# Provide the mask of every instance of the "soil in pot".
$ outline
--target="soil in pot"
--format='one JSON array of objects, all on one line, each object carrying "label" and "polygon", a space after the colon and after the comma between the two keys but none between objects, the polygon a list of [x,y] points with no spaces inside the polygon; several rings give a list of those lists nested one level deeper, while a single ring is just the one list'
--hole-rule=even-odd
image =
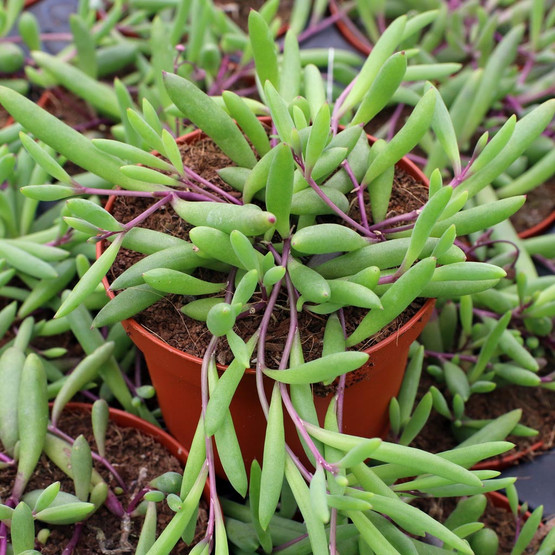
[{"label": "soil in pot", "polygon": [[[192,320],[179,310],[189,299],[176,295],[169,295],[134,317],[136,321],[170,345],[198,357],[202,357],[210,340],[210,335],[204,323]],[[216,170],[229,164],[229,160],[214,144],[210,139],[202,139],[193,145],[183,144],[181,148],[184,163],[205,178],[230,191],[229,187],[218,177]],[[427,200],[427,187],[399,169],[393,191],[388,217],[418,208]],[[299,314],[305,360],[312,360],[320,356],[326,317],[305,312]],[[163,208],[144,221],[140,226],[187,239],[190,227],[171,208]],[[289,324],[288,311],[276,311],[276,318],[271,325],[267,345],[268,364],[278,364]],[[149,200],[123,197],[117,197],[111,211],[119,222],[128,222],[153,203]],[[357,347],[361,350],[368,348],[401,327],[423,306],[423,300],[417,300],[401,315],[383,330]],[[134,263],[144,256],[122,248],[110,272],[109,281],[113,280]],[[236,333],[247,339],[257,329],[261,314],[238,321]],[[345,310],[347,331],[352,332],[368,311],[362,309],[350,308]],[[223,337],[217,354],[217,363],[229,364],[233,356]],[[225,281],[226,276],[202,269],[197,275],[208,281]],[[350,216],[357,219],[355,210]]]},{"label": "soil in pot", "polygon": [[[106,457],[111,462],[130,489],[130,493],[122,493],[118,497],[124,508],[129,504],[134,495],[152,479],[168,471],[182,472],[181,463],[153,438],[134,428],[122,427],[110,421],[106,438]],[[82,555],[94,555],[100,553],[134,553],[142,525],[142,517],[132,519],[128,530],[122,529],[122,521],[103,506],[86,521],[75,553]],[[61,481],[61,491],[73,493],[73,481],[68,477],[43,454],[36,470],[26,489],[27,492],[36,489],[41,489],[56,481]],[[90,413],[79,410],[66,409],[60,418],[58,426],[67,434],[74,438],[81,434],[85,436],[90,445],[95,446],[90,423]],[[74,530],[74,526],[60,526],[37,523],[35,529],[49,528],[51,533],[45,545],[40,548],[41,553],[50,555],[59,554],[71,538]],[[15,476],[15,469],[0,470],[0,498],[8,498]],[[156,506],[159,512],[157,535],[161,532],[174,514],[163,501]],[[203,537],[207,521],[207,505],[202,499],[195,536],[195,543]],[[102,466],[95,462],[95,467],[112,489],[117,486],[114,477]],[[177,554],[188,553],[191,548],[180,542],[172,552]]]},{"label": "soil in pot", "polygon": [[[537,454],[549,449],[553,446],[555,438],[555,392],[541,388],[510,385],[511,386],[500,387],[492,392],[484,394],[474,394],[467,403],[465,414],[474,419],[491,419],[518,408],[522,409],[521,423],[539,431],[539,435],[531,437],[509,436],[507,440],[515,443],[515,448],[504,454],[502,458],[492,458],[480,464],[486,467],[501,467],[531,459]],[[452,432],[451,423],[444,417],[433,411],[423,430],[410,445],[435,453],[454,448],[458,443]],[[439,386],[429,375],[423,374],[419,388],[419,395],[426,393],[431,385]],[[507,462],[507,456],[515,459]]]}]

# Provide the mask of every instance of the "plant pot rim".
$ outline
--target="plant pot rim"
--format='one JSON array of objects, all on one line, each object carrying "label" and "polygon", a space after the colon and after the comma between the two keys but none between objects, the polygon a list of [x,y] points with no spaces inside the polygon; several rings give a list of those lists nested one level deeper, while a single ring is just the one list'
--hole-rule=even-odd
[{"label": "plant pot rim", "polygon": [[[413,326],[435,306],[436,299],[428,298],[420,309],[402,326],[385,338],[363,351],[370,355],[383,347],[397,341],[400,336]],[[153,343],[185,359],[198,364],[202,364],[202,359],[172,346],[149,331],[133,318],[122,320],[123,324]],[[428,180],[422,171],[411,161],[404,156],[396,165],[401,163],[417,178],[425,184]],[[177,143],[180,144],[189,139],[206,136],[200,129],[196,129],[191,132],[177,138]],[[115,293],[111,290],[107,276],[103,276],[102,283],[110,300],[115,297]],[[104,249],[104,241],[96,243],[96,254],[97,258],[101,255]],[[109,212],[115,201],[115,197],[111,196],[105,207]],[[258,119],[265,124],[271,122],[271,116],[263,116]],[[245,374],[257,374],[252,368],[246,368]],[[217,363],[218,370],[223,371],[228,367]],[[377,140],[372,135],[366,134],[371,143]],[[156,151],[151,151],[155,156],[160,154]]]},{"label": "plant pot rim", "polygon": [[518,233],[519,238],[524,239],[540,235],[547,231],[555,222],[555,211],[552,211],[551,214],[530,228],[527,229]]},{"label": "plant pot rim", "polygon": [[502,470],[515,465],[518,464],[521,459],[530,454],[541,450],[545,444],[543,440],[539,440],[526,448],[507,455],[501,455],[489,461],[485,460],[478,463],[471,468],[474,470]]}]

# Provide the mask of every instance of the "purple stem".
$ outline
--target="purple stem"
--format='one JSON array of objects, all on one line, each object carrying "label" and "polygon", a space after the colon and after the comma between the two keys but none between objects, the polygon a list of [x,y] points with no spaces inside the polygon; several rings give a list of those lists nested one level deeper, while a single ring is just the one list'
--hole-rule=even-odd
[{"label": "purple stem", "polygon": [[520,104],[525,105],[531,103],[548,96],[552,96],[555,92],[555,85],[541,91],[532,93],[524,94],[517,96],[517,99]]},{"label": "purple stem", "polygon": [[553,274],[555,274],[555,263],[551,260],[541,255],[534,255],[533,259],[534,258]]},{"label": "purple stem", "polygon": [[322,190],[312,177],[306,170],[302,161],[298,156],[294,155],[295,160],[301,169],[304,177],[311,187],[323,201],[330,208],[341,218],[364,235],[368,237],[372,237],[374,236],[370,231],[343,212]]},{"label": "purple stem", "polygon": [[[336,409],[337,413],[338,427],[339,432],[343,431],[342,430],[343,422],[343,415],[344,397],[346,381],[346,374],[342,374],[339,379],[339,381],[336,393],[337,403]],[[339,319],[341,324],[345,339],[347,335],[346,330],[344,310],[341,308],[338,312]]]},{"label": "purple stem", "polygon": [[332,508],[331,512],[330,523],[329,547],[330,555],[337,555],[336,539],[337,525],[337,518],[338,514],[336,508]]},{"label": "purple stem", "polygon": [[170,192],[167,194],[137,217],[130,221],[126,224],[124,224],[124,231],[128,231],[134,227],[148,218],[152,214],[160,208],[169,202],[174,199],[174,192]]},{"label": "purple stem", "polygon": [[131,514],[136,508],[143,499],[146,493],[147,493],[152,490],[151,489],[147,487],[146,488],[142,488],[132,499],[129,504],[126,510],[126,513]]},{"label": "purple stem", "polygon": [[211,86],[207,92],[208,96],[214,96],[221,92],[220,82],[223,81],[225,74],[229,67],[229,55],[225,54],[222,60],[217,74]]},{"label": "purple stem", "polygon": [[367,216],[366,207],[364,201],[364,194],[365,186],[359,184],[349,163],[346,159],[342,164],[353,185],[353,190],[356,191],[362,225],[369,231],[369,225]]},{"label": "purple stem", "polygon": [[294,545],[308,537],[308,534],[303,534],[303,535],[288,541],[288,542],[282,544],[273,548],[273,552],[278,552],[283,550]]},{"label": "purple stem", "polygon": [[0,452],[0,461],[11,465],[15,464],[15,460],[6,455],[5,454]]},{"label": "purple stem", "polygon": [[221,90],[229,90],[233,85],[235,83],[242,78],[251,75],[254,67],[254,64],[251,62],[243,67],[239,70],[235,72],[229,77],[221,84]]},{"label": "purple stem", "polygon": [[[108,460],[101,456],[97,452],[91,451],[92,458],[97,461],[101,463],[114,477],[122,489],[127,492],[128,490],[127,486],[115,468],[111,464]],[[74,439],[69,436],[62,431],[53,424],[48,426],[48,431],[53,434],[63,439],[72,445],[74,444]]]},{"label": "purple stem", "polygon": [[[419,214],[422,210],[422,208],[403,214],[402,214],[389,218],[370,226],[370,231],[378,230],[382,232],[383,229],[395,224],[403,222],[411,222],[417,219]],[[399,231],[398,227],[395,231]]]},{"label": "purple stem", "polygon": [[[283,280],[282,278],[274,287],[270,296],[263,316],[260,325],[260,337],[257,350],[256,377],[256,385],[260,404],[266,418],[267,418],[269,405],[266,396],[263,385],[263,369],[266,368],[265,359],[265,349],[266,337],[271,316],[279,294]],[[286,266],[290,248],[290,240],[286,239],[283,246],[282,265]]]},{"label": "purple stem", "polygon": [[389,121],[388,131],[387,136],[387,142],[391,141],[395,134],[395,130],[403,111],[405,106],[404,104],[399,104],[395,109]]},{"label": "purple stem", "polygon": [[80,522],[75,525],[74,531],[70,540],[64,549],[61,555],[72,555],[77,545],[80,538],[83,526],[83,522]]},{"label": "purple stem", "polygon": [[334,135],[336,134],[338,129],[339,121],[343,115],[341,108],[345,101],[348,95],[356,83],[357,77],[355,77],[345,88],[336,100],[332,114],[331,122],[330,124]]},{"label": "purple stem", "polygon": [[303,31],[298,35],[298,42],[301,43],[311,37],[323,31],[341,19],[348,19],[345,17],[348,8],[340,8],[338,12],[323,19],[316,24],[312,24]]},{"label": "purple stem", "polygon": [[441,359],[452,359],[457,357],[461,360],[475,363],[478,359],[477,357],[469,355],[465,355],[456,353],[445,353],[432,351],[428,350],[424,351],[425,356],[430,357]]},{"label": "purple stem", "polygon": [[189,168],[185,166],[184,170],[187,175],[191,178],[201,183],[209,189],[222,196],[232,203],[237,204],[243,204],[241,201],[212,183],[205,179]]}]

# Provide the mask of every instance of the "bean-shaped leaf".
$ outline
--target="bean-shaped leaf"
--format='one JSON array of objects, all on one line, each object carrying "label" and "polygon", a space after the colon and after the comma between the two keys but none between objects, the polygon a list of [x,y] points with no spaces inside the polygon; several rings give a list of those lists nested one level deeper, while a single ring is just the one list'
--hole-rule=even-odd
[{"label": "bean-shaped leaf", "polygon": [[41,492],[34,505],[33,509],[36,513],[46,508],[51,505],[54,500],[57,496],[60,490],[60,482],[56,481],[48,486]]},{"label": "bean-shaped leaf", "polygon": [[270,144],[266,130],[253,113],[246,102],[238,95],[230,91],[223,91],[222,97],[227,108],[231,116],[236,120],[238,125],[249,139],[260,156],[264,156],[270,149]]},{"label": "bean-shaped leaf", "polygon": [[123,227],[110,213],[96,203],[86,199],[77,198],[67,201],[66,205],[71,214],[79,218],[82,218],[98,228],[108,231],[121,231]]},{"label": "bean-shaped leaf", "polygon": [[430,90],[425,93],[416,106],[404,125],[395,136],[377,156],[368,169],[363,179],[362,183],[367,184],[397,162],[416,145],[430,126],[434,113],[436,98],[436,94],[434,90]]},{"label": "bean-shaped leaf", "polygon": [[89,383],[95,379],[100,369],[113,354],[115,344],[112,342],[107,342],[96,349],[79,363],[65,381],[57,395],[53,405],[51,418],[54,425],[55,424],[68,401],[79,391]]},{"label": "bean-shaped leaf", "polygon": [[279,234],[283,237],[288,237],[290,230],[290,222],[289,218],[291,209],[294,179],[294,164],[290,148],[282,142],[274,148],[275,153],[269,169],[266,190],[266,208],[276,216],[276,228]]},{"label": "bean-shaped leaf", "polygon": [[236,303],[243,305],[247,304],[253,295],[258,283],[258,278],[259,274],[257,270],[250,270],[243,276],[237,285],[231,301],[232,305]]},{"label": "bean-shaped leaf", "polygon": [[96,327],[111,325],[131,317],[163,298],[162,294],[146,284],[128,288],[117,295],[106,304],[99,312],[93,320],[93,326]]},{"label": "bean-shaped leaf", "polygon": [[230,234],[230,240],[233,250],[243,266],[248,270],[256,270],[261,274],[261,269],[258,254],[249,240],[245,235],[238,230],[233,230]]},{"label": "bean-shaped leaf", "polygon": [[25,133],[20,132],[19,136],[22,143],[25,148],[36,162],[47,172],[60,182],[70,185],[71,183],[71,178],[67,172],[62,167],[46,150],[43,146],[40,145]]},{"label": "bean-shaped leaf", "polygon": [[92,140],[94,146],[102,151],[117,157],[128,162],[136,164],[142,164],[146,166],[168,171],[173,171],[173,167],[161,158],[132,145],[115,140],[98,138]]},{"label": "bean-shaped leaf", "polygon": [[306,146],[306,153],[304,158],[305,162],[305,171],[310,175],[316,163],[320,157],[328,141],[330,130],[330,112],[329,105],[325,102],[319,109],[314,118],[313,124],[310,130]]},{"label": "bean-shaped leaf", "polygon": [[276,90],[272,83],[268,81],[264,84],[264,91],[266,96],[266,100],[270,109],[273,123],[282,142],[291,144],[292,133],[294,129],[294,125],[286,103]]},{"label": "bean-shaped leaf", "polygon": [[35,541],[35,533],[33,515],[30,507],[25,502],[20,502],[15,508],[11,517],[11,542],[14,553],[19,554],[29,550],[33,550]]},{"label": "bean-shaped leaf", "polygon": [[123,236],[121,233],[114,241],[95,262],[88,271],[77,284],[69,295],[65,299],[55,315],[58,318],[66,315],[71,312],[93,292],[106,274],[114,261],[121,246],[123,240]]},{"label": "bean-shaped leaf", "polygon": [[399,440],[399,443],[406,445],[410,444],[426,424],[432,408],[433,402],[432,393],[426,393],[417,406],[412,416],[406,425]]},{"label": "bean-shaped leaf", "polygon": [[338,376],[356,369],[360,367],[368,361],[368,354],[351,351],[347,351],[340,353],[336,353],[284,370],[273,370],[267,369],[263,372],[273,379],[282,383],[293,384],[314,383],[331,380]]},{"label": "bean-shaped leaf", "polygon": [[250,42],[255,63],[256,72],[260,82],[264,85],[268,81],[272,83],[275,87],[279,87],[279,75],[275,41],[266,21],[258,12],[251,10],[248,19],[248,25]]},{"label": "bean-shaped leaf", "polygon": [[211,333],[216,336],[221,336],[227,334],[233,327],[235,323],[236,313],[232,306],[225,302],[223,303],[218,303],[211,308],[208,314],[206,324]]},{"label": "bean-shaped leaf", "polygon": [[511,319],[511,312],[507,312],[501,317],[493,328],[489,333],[486,338],[479,353],[477,362],[468,374],[468,379],[470,383],[472,383],[479,379],[497,348],[499,340],[506,329]]},{"label": "bean-shaped leaf", "polygon": [[435,261],[431,258],[425,258],[412,267],[399,278],[384,294],[381,298],[383,310],[371,309],[347,340],[347,346],[353,346],[381,329],[407,307],[421,292],[431,279],[435,268]]},{"label": "bean-shaped leaf", "polygon": [[12,454],[19,437],[18,430],[18,395],[25,358],[23,350],[16,347],[8,347],[2,354],[0,360],[0,383],[2,383],[0,390],[0,439],[4,447],[8,453]]},{"label": "bean-shaped leaf", "polygon": [[320,224],[306,227],[298,231],[292,236],[291,243],[292,248],[303,254],[322,254],[338,252],[348,252],[353,251],[368,245],[368,242],[355,231],[344,226],[337,224],[330,223],[328,224]]},{"label": "bean-shaped leaf", "polygon": [[294,286],[306,300],[317,303],[322,303],[328,301],[331,293],[330,287],[328,283],[319,273],[290,257],[288,261],[287,269]]},{"label": "bean-shaped leaf", "polygon": [[248,236],[262,235],[275,225],[276,219],[272,213],[260,209],[251,205],[239,205],[223,203],[203,202],[189,202],[174,198],[172,206],[179,216],[194,226],[204,226],[213,227],[229,234],[235,229]]},{"label": "bean-shaped leaf", "polygon": [[251,168],[255,165],[256,159],[247,141],[229,115],[193,83],[183,78],[173,74],[164,74],[164,80],[169,96],[181,112],[190,120],[204,131],[237,165]]},{"label": "bean-shaped leaf", "polygon": [[343,280],[330,280],[328,283],[330,287],[330,302],[345,306],[355,306],[363,308],[375,308],[379,309],[383,308],[379,297],[373,291],[362,285]]},{"label": "bean-shaped leaf", "polygon": [[329,522],[330,516],[330,512],[327,503],[327,498],[326,493],[327,489],[324,468],[319,464],[309,485],[311,505],[316,516],[325,524]]},{"label": "bean-shaped leaf", "polygon": [[402,37],[408,18],[404,15],[394,20],[387,28],[373,47],[371,52],[360,71],[354,86],[346,98],[342,111],[345,113],[360,102],[378,74],[384,63],[394,52]]},{"label": "bean-shaped leaf", "polygon": [[35,278],[43,279],[56,278],[57,274],[54,268],[47,262],[29,253],[24,249],[19,246],[16,242],[10,243],[5,240],[0,240],[0,257],[4,258],[8,263],[16,269]]},{"label": "bean-shaped leaf", "polygon": [[183,295],[206,295],[220,292],[225,287],[226,283],[214,283],[205,281],[194,277],[186,273],[180,272],[176,270],[164,268],[159,268],[147,271],[143,275],[145,282],[153,288],[162,292]]},{"label": "bean-shaped leaf", "polygon": [[263,463],[260,481],[259,519],[261,527],[266,530],[275,511],[280,498],[285,468],[285,438],[282,403],[279,383],[274,383],[268,415],[268,419],[264,447]]},{"label": "bean-shaped leaf", "polygon": [[272,539],[269,530],[265,530],[260,523],[259,515],[261,498],[261,491],[260,487],[261,477],[261,469],[259,463],[255,460],[252,461],[250,472],[249,496],[252,522],[261,546],[266,553],[270,553],[272,549]]},{"label": "bean-shaped leaf", "polygon": [[43,69],[49,73],[53,74],[57,82],[81,98],[91,103],[96,109],[114,119],[119,121],[120,113],[115,93],[112,88],[104,83],[93,78],[88,75],[80,69],[60,59],[45,52],[34,51],[31,54],[36,63]]},{"label": "bean-shaped leaf", "polygon": [[99,454],[104,457],[105,455],[106,434],[109,418],[109,410],[107,402],[100,398],[93,403],[91,413],[91,418],[94,438]]},{"label": "bean-shaped leaf", "polygon": [[[236,435],[230,411],[226,409],[224,419],[222,424],[216,432],[214,437],[223,469],[227,478],[236,491],[243,497],[247,494],[248,481],[241,451]],[[214,388],[218,381],[218,375],[215,362],[212,358],[209,364],[208,374],[210,391]]]},{"label": "bean-shaped leaf", "polygon": [[367,124],[371,119],[385,107],[401,83],[407,69],[406,52],[397,52],[388,58],[383,64],[368,90],[364,96],[354,116],[349,125]]},{"label": "bean-shaped leaf", "polygon": [[75,491],[76,495],[80,500],[85,502],[88,500],[92,474],[92,459],[90,447],[88,443],[83,435],[79,435],[75,440],[72,446],[70,457]]},{"label": "bean-shaped leaf", "polygon": [[164,268],[181,271],[182,272],[192,270],[202,264],[202,259],[194,251],[194,246],[190,243],[184,242],[182,245],[166,248],[146,256],[134,264],[114,280],[111,284],[110,289],[113,290],[123,289],[144,283],[142,275],[150,270],[158,268]]},{"label": "bean-shaped leaf", "polygon": [[32,474],[39,459],[44,445],[48,422],[48,403],[46,385],[46,377],[42,363],[37,355],[31,354],[26,359],[23,367],[18,395],[17,415],[19,442],[19,457],[17,475],[12,492],[15,498],[19,498]]},{"label": "bean-shaped leaf", "polygon": [[[222,423],[238,385],[244,373],[246,367],[242,365],[239,360],[234,359],[220,378],[214,388],[211,392],[206,411],[206,432],[208,436],[213,435]],[[247,342],[249,361],[260,334],[255,333]]]},{"label": "bean-shaped leaf", "polygon": [[72,524],[83,520],[91,514],[95,510],[95,506],[91,503],[79,502],[81,503],[70,503],[54,507],[50,507],[41,511],[35,515],[35,518],[41,521],[49,524],[62,525]]}]

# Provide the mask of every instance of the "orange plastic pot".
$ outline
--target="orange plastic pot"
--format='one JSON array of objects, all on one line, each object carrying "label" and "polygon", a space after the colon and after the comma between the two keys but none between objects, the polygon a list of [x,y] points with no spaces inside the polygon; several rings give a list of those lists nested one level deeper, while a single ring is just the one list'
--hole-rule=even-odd
[{"label": "orange plastic pot", "polygon": [[[408,322],[387,338],[366,350],[370,357],[365,366],[347,376],[344,404],[343,429],[345,433],[366,437],[384,436],[389,428],[388,411],[390,399],[398,394],[404,374],[410,345],[418,337],[431,315],[435,302],[430,298]],[[161,410],[168,429],[183,445],[190,446],[201,411],[201,359],[172,347],[151,333],[132,318],[121,322],[130,338],[144,355]],[[262,460],[266,421],[259,404],[254,370],[247,368],[229,408],[247,469],[253,459]],[[296,455],[306,462],[306,458],[293,423],[286,414],[285,419],[286,441]],[[425,175],[410,161],[404,159],[397,165],[420,181],[427,183]],[[313,396],[321,424],[333,394],[323,397]],[[202,137],[201,131],[195,131],[179,139],[183,142],[193,142]],[[264,386],[269,399],[274,381],[264,377]],[[103,282],[109,296],[114,297],[106,277]],[[216,470],[221,477],[226,477],[218,460]],[[97,257],[103,252],[104,247],[100,242],[97,246]],[[115,199],[111,197],[105,208],[109,211]],[[225,366],[217,366],[220,373],[225,372]]]}]

